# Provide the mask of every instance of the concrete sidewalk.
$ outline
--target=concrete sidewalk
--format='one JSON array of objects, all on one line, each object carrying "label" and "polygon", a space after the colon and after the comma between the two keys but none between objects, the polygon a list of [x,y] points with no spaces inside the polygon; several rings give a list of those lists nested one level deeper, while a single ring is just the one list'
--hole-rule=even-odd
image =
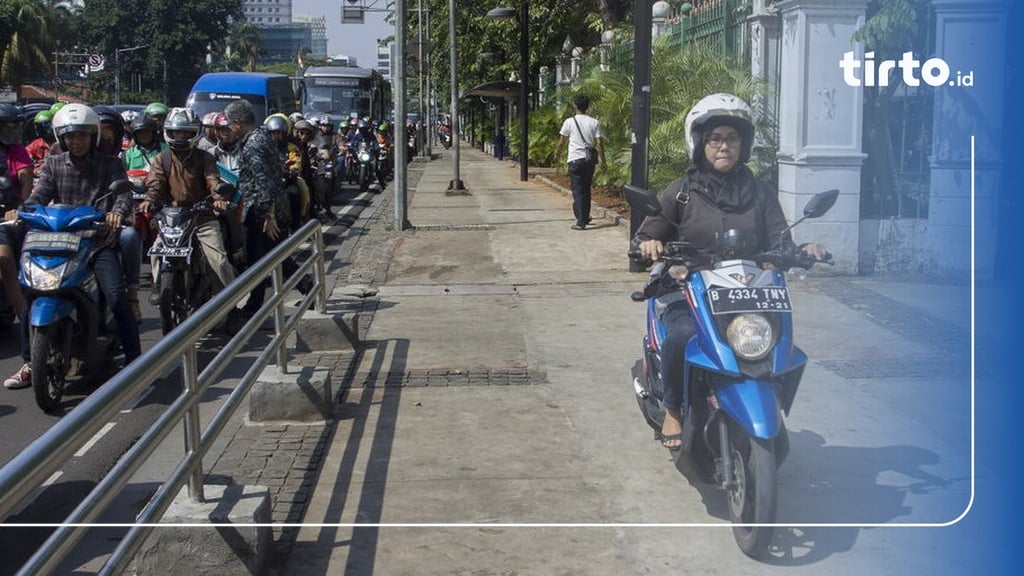
[{"label": "concrete sidewalk", "polygon": [[[393,231],[390,191],[343,239],[359,238],[354,248],[337,254],[331,268],[336,280],[328,308],[358,313],[365,346],[353,361],[314,354],[313,362],[332,365],[341,389],[334,422],[324,427],[281,426],[242,431],[236,439],[262,445],[253,458],[267,463],[284,444],[303,455],[280,473],[273,520],[306,525],[275,531],[281,545],[275,570],[282,574],[620,574],[788,572],[794,565],[754,563],[735,550],[715,492],[688,485],[669,461],[638,413],[628,378],[644,329],[643,307],[628,300],[645,276],[626,272],[627,225],[596,219],[586,231],[572,231],[571,198],[536,180],[520,183],[516,166],[463,147],[460,173],[468,189],[464,195],[445,191],[452,175],[451,155],[410,165],[409,231]],[[965,288],[929,286],[929,294],[946,305],[938,318],[901,286],[876,280],[810,278],[791,285],[799,327],[798,341],[816,362],[809,366],[791,424],[795,453],[780,479],[780,521],[946,521],[963,507],[961,489],[938,495],[888,494],[875,506],[822,496],[815,507],[793,507],[808,491],[806,479],[823,475],[818,461],[831,462],[836,444],[873,445],[881,462],[865,474],[879,474],[906,461],[906,452],[883,451],[893,430],[853,434],[835,423],[835,414],[866,403],[873,419],[907,422],[897,402],[920,379],[950,378],[952,392],[931,399],[951,411],[963,399],[962,374],[952,374],[941,360],[960,347],[965,333],[948,304],[965,304]],[[900,441],[942,456],[928,474],[953,478],[965,470],[960,431],[933,432],[929,422],[921,429],[899,430]],[[894,560],[867,553],[823,556],[808,573],[886,573]],[[878,538],[887,545],[899,540],[905,560],[948,568],[948,559],[924,558],[915,536],[902,541],[890,534]],[[874,359],[870,378],[889,378],[892,384],[866,398],[855,385],[866,357]],[[710,523],[722,529],[659,530],[602,524]],[[836,552],[852,548],[849,531],[820,538],[816,545]],[[846,486],[851,492],[875,490],[867,477],[864,485]],[[267,477],[254,470],[252,480],[266,484]],[[243,456],[223,467],[246,466]],[[283,439],[267,443],[268,432]]]}]

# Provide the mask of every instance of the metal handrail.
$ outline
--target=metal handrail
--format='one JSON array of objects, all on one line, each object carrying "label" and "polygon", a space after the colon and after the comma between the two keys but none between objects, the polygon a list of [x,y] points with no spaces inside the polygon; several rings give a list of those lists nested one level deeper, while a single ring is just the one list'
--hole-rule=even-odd
[{"label": "metal handrail", "polygon": [[[19,574],[51,574],[147,459],[180,421],[185,423],[185,455],[138,516],[135,523],[102,568],[100,574],[118,574],[123,571],[187,480],[189,497],[197,501],[204,501],[202,458],[233,415],[264,368],[274,359],[281,373],[287,373],[286,339],[310,304],[314,303],[318,312],[326,312],[326,296],[323,230],[319,222],[313,219],[243,273],[153,347],[114,376],[0,470],[0,518],[6,518],[103,427],[124,406],[138,396],[169,367],[182,363],[183,391],[129,449],[20,570]],[[261,353],[201,433],[199,422],[199,400],[273,312],[275,334],[269,346]],[[236,307],[237,302],[270,275],[275,292],[218,353],[199,374],[195,343]],[[316,280],[315,289],[305,296],[290,318],[285,319],[285,296],[306,273],[312,272]],[[284,281],[282,263],[312,238],[312,254],[292,277]]]}]

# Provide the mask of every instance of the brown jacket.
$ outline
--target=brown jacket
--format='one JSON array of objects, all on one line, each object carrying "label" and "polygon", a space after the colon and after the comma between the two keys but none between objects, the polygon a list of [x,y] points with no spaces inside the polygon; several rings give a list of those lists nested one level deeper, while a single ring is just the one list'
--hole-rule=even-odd
[{"label": "brown jacket", "polygon": [[183,155],[170,151],[161,152],[152,162],[151,170],[145,180],[147,200],[165,205],[187,206],[203,200],[210,195],[221,182],[215,158],[210,152],[197,149],[192,149]]}]

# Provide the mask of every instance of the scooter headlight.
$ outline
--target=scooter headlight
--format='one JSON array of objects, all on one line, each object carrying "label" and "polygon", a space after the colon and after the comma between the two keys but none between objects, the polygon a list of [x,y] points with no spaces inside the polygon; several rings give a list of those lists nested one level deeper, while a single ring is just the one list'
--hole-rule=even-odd
[{"label": "scooter headlight", "polygon": [[371,157],[369,153],[364,151],[360,151],[358,155],[358,160],[363,163],[367,163],[371,161]]},{"label": "scooter headlight", "polygon": [[171,246],[177,246],[180,242],[184,234],[184,230],[182,228],[175,226],[168,226],[161,229],[160,233],[166,243]]},{"label": "scooter headlight", "polygon": [[41,291],[53,291],[59,288],[64,275],[64,272],[68,264],[67,262],[61,264],[51,269],[46,269],[27,259],[23,263],[24,276],[29,287]]},{"label": "scooter headlight", "polygon": [[741,314],[732,319],[729,323],[726,332],[727,341],[736,354],[743,359],[751,361],[758,360],[766,356],[773,346],[773,329],[767,318],[759,314]]}]

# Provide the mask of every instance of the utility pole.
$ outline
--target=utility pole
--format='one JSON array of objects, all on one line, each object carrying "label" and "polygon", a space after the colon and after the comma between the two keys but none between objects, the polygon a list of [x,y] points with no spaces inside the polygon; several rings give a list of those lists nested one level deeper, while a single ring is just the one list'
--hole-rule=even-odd
[{"label": "utility pole", "polygon": [[[650,119],[650,65],[652,45],[652,9],[651,0],[634,0],[634,83],[632,117],[631,185],[644,189],[648,188],[648,154]],[[630,222],[630,239],[634,236],[642,221],[638,211],[631,211]],[[629,272],[640,272],[644,269],[631,259],[629,259]]]},{"label": "utility pole", "polygon": [[449,0],[449,25],[450,47],[450,89],[451,93],[450,106],[450,131],[453,148],[453,178],[449,186],[448,190],[465,190],[464,185],[460,178],[460,145],[459,130],[460,124],[458,108],[457,55],[455,8],[455,0]]},{"label": "utility pole", "polygon": [[121,84],[120,75],[120,57],[122,53],[133,51],[149,47],[146,45],[138,45],[129,48],[117,49],[115,51],[115,105],[121,104],[120,99]]},{"label": "utility pole", "polygon": [[[404,230],[412,227],[407,218],[407,149],[406,145],[407,135],[405,130],[406,114],[406,24],[407,20],[405,0],[395,0],[395,49],[397,54],[393,76],[394,92],[395,134],[396,138],[395,147],[395,167],[394,230]],[[401,134],[398,133],[401,126]]]}]

